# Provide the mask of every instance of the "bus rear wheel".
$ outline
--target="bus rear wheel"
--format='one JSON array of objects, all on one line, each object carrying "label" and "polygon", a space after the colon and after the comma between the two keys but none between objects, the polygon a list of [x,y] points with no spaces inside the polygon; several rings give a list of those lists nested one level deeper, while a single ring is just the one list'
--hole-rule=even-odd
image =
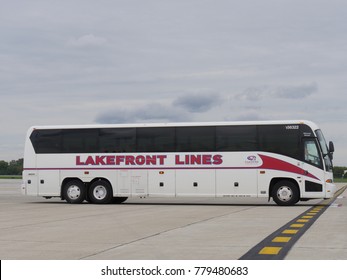
[{"label": "bus rear wheel", "polygon": [[92,203],[103,204],[110,203],[113,197],[112,187],[111,186],[107,181],[103,180],[98,180],[94,182],[93,182],[89,188],[89,198]]},{"label": "bus rear wheel", "polygon": [[292,182],[287,180],[283,180],[276,183],[273,188],[272,195],[273,198],[276,203],[281,206],[289,206],[293,205],[297,203],[299,199],[299,193],[298,188],[295,183]]},{"label": "bus rear wheel", "polygon": [[66,183],[63,188],[63,197],[68,203],[77,204],[81,203],[85,200],[86,196],[86,190],[84,185],[82,181],[77,180],[73,180]]}]

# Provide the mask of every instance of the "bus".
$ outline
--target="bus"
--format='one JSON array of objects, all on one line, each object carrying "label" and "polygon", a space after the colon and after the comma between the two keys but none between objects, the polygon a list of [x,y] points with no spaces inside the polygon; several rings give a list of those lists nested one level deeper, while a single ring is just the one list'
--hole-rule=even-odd
[{"label": "bus", "polygon": [[255,197],[272,199],[279,205],[287,206],[311,199],[325,199],[333,197],[336,188],[333,182],[332,164],[334,145],[330,141],[328,146],[320,128],[311,121],[290,121],[224,122],[142,124],[45,126],[34,126],[28,130],[25,143],[22,194],[47,198],[58,197],[70,203],[81,203],[85,201],[92,203],[121,203],[130,197],[205,197],[218,198]]}]

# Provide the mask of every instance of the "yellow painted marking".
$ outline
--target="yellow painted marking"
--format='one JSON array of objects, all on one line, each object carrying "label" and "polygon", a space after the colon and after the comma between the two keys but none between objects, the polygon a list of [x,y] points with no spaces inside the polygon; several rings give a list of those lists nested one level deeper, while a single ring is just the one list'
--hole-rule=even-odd
[{"label": "yellow painted marking", "polygon": [[263,249],[259,251],[259,254],[264,255],[277,255],[280,251],[283,248],[281,247],[264,247]]},{"label": "yellow painted marking", "polygon": [[314,217],[311,215],[310,216],[304,215],[306,216],[302,216],[301,218],[305,219],[309,219]]},{"label": "yellow painted marking", "polygon": [[289,229],[287,229],[281,232],[284,234],[295,234],[300,230]]},{"label": "yellow painted marking", "polygon": [[309,212],[316,213],[317,213],[321,210],[312,210]]},{"label": "yellow painted marking", "polygon": [[284,237],[278,236],[280,237],[276,237],[271,241],[274,242],[289,242],[291,238],[292,237]]},{"label": "yellow painted marking", "polygon": [[293,228],[300,228],[304,227],[304,224],[291,224],[290,227]]},{"label": "yellow painted marking", "polygon": [[295,222],[304,223],[305,223],[309,221],[309,219],[299,219]]},{"label": "yellow painted marking", "polygon": [[316,215],[318,213],[308,212],[310,213],[306,213],[309,215]]}]

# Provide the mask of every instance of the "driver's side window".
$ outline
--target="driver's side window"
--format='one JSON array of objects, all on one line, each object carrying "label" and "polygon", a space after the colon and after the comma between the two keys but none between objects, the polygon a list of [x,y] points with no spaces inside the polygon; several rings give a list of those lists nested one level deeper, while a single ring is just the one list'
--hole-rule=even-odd
[{"label": "driver's side window", "polygon": [[313,165],[321,167],[322,165],[322,163],[320,155],[316,141],[312,139],[313,140],[305,140],[304,143],[304,158],[305,162],[307,162]]}]

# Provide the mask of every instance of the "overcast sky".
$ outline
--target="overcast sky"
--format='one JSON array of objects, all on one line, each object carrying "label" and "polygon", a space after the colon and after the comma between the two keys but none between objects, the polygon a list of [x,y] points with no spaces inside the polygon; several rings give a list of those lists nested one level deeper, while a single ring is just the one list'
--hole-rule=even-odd
[{"label": "overcast sky", "polygon": [[0,0],[0,96],[1,100],[0,123],[1,128],[0,149],[0,160],[10,160],[22,157],[26,130],[32,125],[53,124],[122,123],[144,122],[307,119],[314,121],[322,128],[326,138],[335,142],[335,165],[347,165],[347,16],[347,0],[261,0],[58,0]]}]

